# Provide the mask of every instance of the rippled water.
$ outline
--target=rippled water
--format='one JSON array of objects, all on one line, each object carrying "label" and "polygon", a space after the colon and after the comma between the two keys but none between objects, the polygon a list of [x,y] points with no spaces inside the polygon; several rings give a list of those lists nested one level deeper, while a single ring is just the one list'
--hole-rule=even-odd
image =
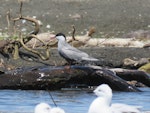
[{"label": "rippled water", "polygon": [[[44,91],[42,90],[38,91],[34,91],[30,90],[31,91],[23,90],[0,90],[0,113],[33,113],[35,105],[41,102],[46,102],[50,104],[51,106],[55,106],[50,96],[50,95],[51,94],[55,101],[57,105],[58,106],[62,108],[67,112],[65,113],[87,113],[89,105],[96,97],[92,92],[84,91],[60,91],[51,91],[49,95],[49,93],[48,91]],[[113,102],[117,103],[117,102],[129,104],[134,105],[138,105],[143,106],[142,110],[146,111],[150,111],[150,88],[142,88],[143,92],[112,92],[114,93],[113,98]]]}]

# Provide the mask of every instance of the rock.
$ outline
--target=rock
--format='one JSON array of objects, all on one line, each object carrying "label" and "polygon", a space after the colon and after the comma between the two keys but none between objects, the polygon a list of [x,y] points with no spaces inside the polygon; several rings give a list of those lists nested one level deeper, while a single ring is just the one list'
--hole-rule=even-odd
[{"label": "rock", "polygon": [[129,58],[125,58],[123,61],[123,66],[127,68],[139,68],[141,66],[146,64],[150,62],[149,60],[150,58],[142,58],[138,60],[133,60]]},{"label": "rock", "polygon": [[139,68],[138,70],[141,70],[150,74],[150,63],[148,63],[144,65]]}]

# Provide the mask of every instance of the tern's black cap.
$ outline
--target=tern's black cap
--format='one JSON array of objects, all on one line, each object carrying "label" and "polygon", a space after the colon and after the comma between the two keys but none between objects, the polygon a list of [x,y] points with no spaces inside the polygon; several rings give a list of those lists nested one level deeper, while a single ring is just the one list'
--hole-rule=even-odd
[{"label": "tern's black cap", "polygon": [[66,36],[62,33],[57,33],[56,36],[64,36],[66,39]]},{"label": "tern's black cap", "polygon": [[62,33],[57,33],[55,37],[58,36],[63,36],[65,39],[66,41],[66,36]]}]

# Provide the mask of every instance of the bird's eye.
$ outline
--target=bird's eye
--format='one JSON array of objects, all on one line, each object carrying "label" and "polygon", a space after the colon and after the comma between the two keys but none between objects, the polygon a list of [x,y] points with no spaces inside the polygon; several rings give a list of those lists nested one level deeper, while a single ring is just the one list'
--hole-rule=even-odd
[{"label": "bird's eye", "polygon": [[99,92],[101,92],[101,89],[98,89]]},{"label": "bird's eye", "polygon": [[45,109],[50,110],[50,108],[48,107]]},{"label": "bird's eye", "polygon": [[98,91],[101,92],[101,90]]}]

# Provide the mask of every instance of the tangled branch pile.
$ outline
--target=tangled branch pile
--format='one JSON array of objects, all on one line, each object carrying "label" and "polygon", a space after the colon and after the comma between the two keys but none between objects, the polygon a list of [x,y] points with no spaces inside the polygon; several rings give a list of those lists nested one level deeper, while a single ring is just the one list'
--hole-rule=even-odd
[{"label": "tangled branch pile", "polygon": [[[38,38],[37,35],[38,34],[40,29],[40,25],[39,20],[36,19],[31,17],[27,17],[22,15],[22,11],[23,1],[20,1],[20,9],[18,17],[15,18],[11,18],[10,11],[7,12],[7,16],[8,30],[10,29],[10,23],[13,22],[13,32],[9,39],[3,40],[0,41],[0,52],[3,54],[11,54],[13,57],[13,59],[18,59],[19,57],[19,49],[22,47],[28,51],[33,53],[34,54],[35,54],[41,58],[43,60],[48,60],[50,56],[50,46],[54,44],[51,44],[51,42],[47,43],[46,43]],[[21,20],[27,21],[33,24],[34,26],[34,30],[32,31],[28,34],[23,35],[22,31],[19,28],[19,31],[16,27],[16,22],[21,21],[23,21]],[[38,40],[42,43],[43,43],[43,44],[45,48],[45,52],[46,52],[44,56],[42,53],[41,53],[32,48],[30,48],[25,44],[28,42],[32,39],[34,38]]]}]

